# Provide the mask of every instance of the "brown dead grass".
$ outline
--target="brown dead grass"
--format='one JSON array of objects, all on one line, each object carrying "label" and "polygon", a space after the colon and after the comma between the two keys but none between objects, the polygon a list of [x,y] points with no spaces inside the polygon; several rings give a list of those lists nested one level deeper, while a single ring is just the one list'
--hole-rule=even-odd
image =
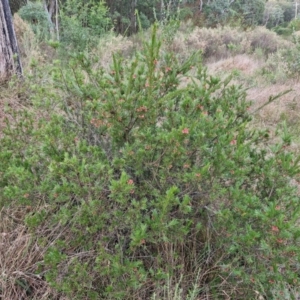
[{"label": "brown dead grass", "polygon": [[126,38],[128,37],[119,36],[113,37],[115,36],[109,36],[107,37],[102,39],[99,43],[96,49],[93,50],[94,54],[100,56],[101,60],[98,65],[95,65],[94,68],[97,68],[102,67],[106,69],[108,69],[112,62],[112,57],[113,53],[118,53],[122,55],[123,57],[127,57],[131,55],[134,51],[136,46],[132,39]]},{"label": "brown dead grass", "polygon": [[45,280],[42,273],[37,273],[39,263],[42,262],[44,254],[48,247],[40,247],[36,239],[34,239],[24,224],[24,216],[30,211],[31,207],[18,207],[14,206],[13,208],[3,208],[0,212],[1,221],[0,224],[0,268],[1,272],[0,281],[0,299],[11,300],[15,299],[22,300],[30,299],[34,300],[55,299],[62,299],[48,284]]},{"label": "brown dead grass", "polygon": [[[294,84],[288,81],[284,84],[277,84],[260,87],[255,87],[251,88],[247,91],[248,99],[252,101],[251,111],[255,111],[269,101],[269,96],[275,96],[282,92],[292,89],[292,91],[282,96],[264,107],[254,114],[254,119],[252,123],[253,127],[268,129],[272,137],[269,143],[275,142],[279,142],[279,138],[275,134],[276,130],[282,121],[285,121],[289,130],[293,135],[293,141],[287,150],[299,155],[300,153],[300,141],[298,136],[298,132],[300,127],[300,117],[299,113],[300,109],[300,83]],[[299,195],[300,193],[300,186],[299,188]]]},{"label": "brown dead grass", "polygon": [[225,59],[238,54],[252,54],[255,50],[259,48],[265,56],[275,52],[281,48],[288,47],[292,43],[283,39],[264,27],[258,27],[250,31],[244,31],[240,29],[228,27],[208,28],[201,28],[197,27],[187,34],[185,31],[179,31],[175,36],[172,43],[169,48],[184,58],[188,57],[192,51],[201,50],[205,61],[214,62]]},{"label": "brown dead grass", "polygon": [[268,102],[270,97],[291,89],[292,91],[282,96],[273,102],[260,109],[255,115],[255,122],[266,128],[271,128],[275,129],[278,123],[283,120],[286,120],[290,126],[300,124],[300,117],[299,113],[300,107],[300,83],[293,80],[286,79],[284,83],[279,82],[275,83],[271,83],[266,80],[265,81],[263,76],[258,77],[258,71],[265,65],[264,61],[255,57],[255,55],[245,54],[239,54],[228,58],[208,63],[206,65],[210,74],[225,77],[232,73],[234,71],[238,71],[243,75],[241,79],[237,77],[233,78],[233,83],[238,84],[243,84],[246,78],[250,79],[257,77],[258,82],[255,86],[251,85],[247,87],[247,98],[252,102],[251,111],[253,112]]},{"label": "brown dead grass", "polygon": [[[14,14],[13,21],[19,48],[21,60],[22,66],[23,64],[23,69],[28,69],[32,59],[38,62],[42,63],[44,60],[41,50],[40,45],[39,45],[34,33],[31,28],[29,24],[22,20],[18,14]],[[44,54],[47,55],[49,54]]]},{"label": "brown dead grass", "polygon": [[292,89],[291,92],[284,95],[275,101],[269,104],[263,108],[257,113],[257,117],[261,120],[266,124],[271,125],[275,125],[282,120],[283,114],[287,115],[289,120],[292,122],[298,122],[300,119],[299,113],[300,105],[300,83],[296,84],[286,82],[285,84],[277,84],[265,86],[257,87],[250,88],[247,92],[249,100],[253,101],[252,109],[255,110],[264,104],[268,102],[270,96],[274,96],[278,94],[287,90]]},{"label": "brown dead grass", "polygon": [[243,73],[247,75],[253,75],[261,66],[262,62],[254,57],[253,55],[245,54],[239,54],[234,56],[209,63],[207,65],[208,69],[211,74],[218,74],[226,72],[228,74],[235,70],[241,71]]},{"label": "brown dead grass", "polygon": [[2,136],[1,134],[3,130],[6,126],[6,119],[7,119],[12,122],[12,117],[11,115],[6,113],[6,109],[9,108],[13,110],[13,111],[17,111],[23,108],[24,107],[20,100],[21,95],[18,91],[18,89],[14,89],[8,88],[7,83],[3,83],[5,84],[0,85],[0,137]]},{"label": "brown dead grass", "polygon": [[[290,131],[294,136],[294,140],[288,148],[288,150],[300,155],[300,140],[298,137],[298,132],[300,129],[300,83],[294,80],[285,78],[285,79],[272,83],[262,75],[259,75],[259,71],[268,63],[255,55],[245,54],[239,54],[234,56],[216,61],[210,62],[206,64],[209,73],[215,76],[226,77],[234,71],[239,71],[242,76],[235,76],[232,81],[235,85],[243,84],[247,89],[247,98],[252,104],[250,108],[254,117],[250,126],[255,128],[266,129],[270,132],[270,144],[275,143],[280,141],[278,136],[276,135],[276,131],[281,122],[285,121]],[[292,90],[288,93],[283,95],[271,103],[268,103],[270,98],[289,90]],[[300,195],[300,187],[299,192]]]}]

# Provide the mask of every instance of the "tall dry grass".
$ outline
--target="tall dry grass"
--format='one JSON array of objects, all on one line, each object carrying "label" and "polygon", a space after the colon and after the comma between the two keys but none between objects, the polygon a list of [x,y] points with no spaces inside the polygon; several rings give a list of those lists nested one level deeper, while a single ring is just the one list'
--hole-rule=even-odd
[{"label": "tall dry grass", "polygon": [[28,229],[24,224],[25,215],[30,212],[30,207],[19,207],[11,206],[11,208],[3,208],[0,212],[1,221],[0,224],[0,268],[1,272],[0,279],[0,299],[6,300],[23,299],[39,300],[54,299],[65,299],[59,295],[49,286],[41,272],[38,272],[40,263],[42,263],[45,252],[49,247],[39,245],[38,241],[34,238]]},{"label": "tall dry grass", "polygon": [[253,30],[246,31],[236,28],[227,27],[209,28],[201,28],[197,27],[191,32],[181,31],[179,30],[175,37],[171,46],[172,50],[180,55],[185,55],[187,56],[192,52],[196,50],[202,50],[204,61],[218,61],[239,54],[253,54],[257,48],[261,48],[265,56],[275,52],[279,49],[290,46],[292,43],[283,39],[264,27],[258,27]]}]

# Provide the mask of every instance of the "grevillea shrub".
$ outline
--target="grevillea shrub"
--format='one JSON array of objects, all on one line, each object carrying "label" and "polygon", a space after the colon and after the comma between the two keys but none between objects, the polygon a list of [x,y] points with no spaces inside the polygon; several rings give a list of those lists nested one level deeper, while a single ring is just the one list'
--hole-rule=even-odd
[{"label": "grevillea shrub", "polygon": [[73,57],[67,67],[61,68],[57,61],[51,70],[53,85],[48,84],[31,85],[34,90],[31,109],[17,113],[15,122],[8,123],[0,142],[0,197],[1,205],[30,205],[31,210],[25,221],[29,231],[36,237],[40,247],[51,244],[36,271],[59,292],[73,299],[164,299],[179,290],[181,299],[200,299],[205,296],[210,298],[255,299],[258,294],[270,298],[275,288],[298,285],[299,229],[296,225],[299,217],[299,197],[291,184],[293,176],[299,172],[298,161],[286,148],[292,140],[286,131],[282,131],[282,142],[268,144],[268,132],[248,127],[251,118],[243,89],[230,83],[208,75],[201,63],[200,53],[196,53],[183,63],[178,62],[174,53],[162,53],[154,26],[151,39],[128,61],[115,54],[110,70],[94,69],[95,59],[81,53]]}]

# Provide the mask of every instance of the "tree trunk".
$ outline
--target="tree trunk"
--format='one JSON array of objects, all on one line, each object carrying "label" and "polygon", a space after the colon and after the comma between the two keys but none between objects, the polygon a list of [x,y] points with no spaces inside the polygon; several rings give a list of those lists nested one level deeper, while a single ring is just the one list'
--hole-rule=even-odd
[{"label": "tree trunk", "polygon": [[13,25],[11,12],[8,0],[0,0],[0,82],[10,79],[8,78],[15,72],[20,78],[22,75],[22,68],[20,60],[16,37]]},{"label": "tree trunk", "polygon": [[137,32],[136,15],[137,0],[132,0],[131,3],[130,21],[131,23],[131,34],[135,33]]}]

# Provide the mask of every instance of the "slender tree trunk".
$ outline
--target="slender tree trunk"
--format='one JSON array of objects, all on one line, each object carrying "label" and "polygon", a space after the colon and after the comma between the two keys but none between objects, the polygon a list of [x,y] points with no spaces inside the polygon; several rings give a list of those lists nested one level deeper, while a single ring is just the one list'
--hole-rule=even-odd
[{"label": "slender tree trunk", "polygon": [[56,1],[55,4],[55,23],[56,33],[57,39],[59,42],[60,38],[59,29],[58,16],[59,8],[58,4],[58,0],[54,0]]},{"label": "slender tree trunk", "polygon": [[203,0],[199,0],[199,11],[202,12],[203,4]]},{"label": "slender tree trunk", "polygon": [[48,11],[48,6],[46,0],[43,1],[43,6],[46,14],[47,16],[48,21],[50,28],[50,32],[51,38],[54,38],[54,28],[52,20],[54,8],[55,2],[53,1],[50,2],[50,6]]},{"label": "slender tree trunk", "polygon": [[136,15],[135,11],[137,6],[137,0],[132,0],[131,3],[131,11],[130,15],[131,27],[131,33],[135,33],[137,32]]},{"label": "slender tree trunk", "polygon": [[22,68],[20,60],[16,37],[13,25],[11,12],[8,0],[0,0],[0,82],[8,79],[14,73],[21,77],[22,75]]},{"label": "slender tree trunk", "polygon": [[[54,39],[56,37],[57,40],[59,40],[59,36],[58,19],[58,0],[43,0],[43,6],[46,13],[50,28],[50,34],[52,39]],[[55,32],[53,31],[56,31],[56,35],[55,37]]]},{"label": "slender tree trunk", "polygon": [[165,10],[164,1],[162,0],[160,2],[160,21],[163,21],[164,19]]}]

